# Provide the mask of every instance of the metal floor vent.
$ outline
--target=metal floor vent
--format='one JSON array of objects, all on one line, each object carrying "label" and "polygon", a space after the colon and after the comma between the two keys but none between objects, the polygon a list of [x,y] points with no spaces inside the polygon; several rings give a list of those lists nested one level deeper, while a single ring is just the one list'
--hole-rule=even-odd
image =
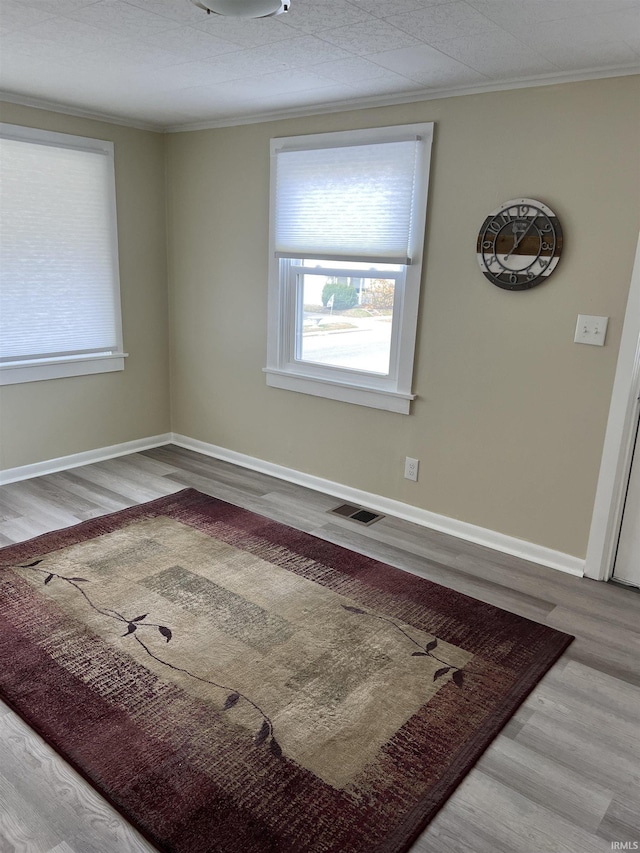
[{"label": "metal floor vent", "polygon": [[385,517],[383,515],[354,505],[346,504],[342,504],[332,509],[328,510],[329,513],[338,515],[344,518],[347,518],[367,526],[372,524]]}]

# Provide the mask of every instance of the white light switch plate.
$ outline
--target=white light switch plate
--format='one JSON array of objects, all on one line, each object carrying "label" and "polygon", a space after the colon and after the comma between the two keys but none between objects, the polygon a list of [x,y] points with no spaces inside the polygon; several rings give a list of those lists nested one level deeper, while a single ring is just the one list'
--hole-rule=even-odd
[{"label": "white light switch plate", "polygon": [[608,322],[608,317],[588,315],[578,315],[578,317],[574,339],[574,342],[599,346],[604,346]]}]

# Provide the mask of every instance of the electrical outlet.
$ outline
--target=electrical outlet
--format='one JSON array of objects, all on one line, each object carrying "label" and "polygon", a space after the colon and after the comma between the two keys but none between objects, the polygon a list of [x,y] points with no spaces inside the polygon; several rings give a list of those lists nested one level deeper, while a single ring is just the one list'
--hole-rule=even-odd
[{"label": "electrical outlet", "polygon": [[404,476],[405,478],[417,482],[418,478],[419,460],[414,458],[406,457],[405,460],[405,467]]}]

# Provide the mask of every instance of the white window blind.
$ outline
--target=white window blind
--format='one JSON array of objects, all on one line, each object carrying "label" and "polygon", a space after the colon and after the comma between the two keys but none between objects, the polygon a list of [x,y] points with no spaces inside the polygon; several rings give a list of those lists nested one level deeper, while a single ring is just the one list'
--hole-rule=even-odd
[{"label": "white window blind", "polygon": [[421,139],[416,138],[362,145],[358,144],[297,150],[276,149],[275,202],[275,255],[282,258],[312,258],[410,264],[412,255],[415,185]]},{"label": "white window blind", "polygon": [[0,147],[0,365],[6,366],[63,357],[71,359],[122,353],[114,195],[113,156],[111,143],[86,139],[87,147],[81,147],[78,138],[23,129],[10,129],[4,124]]}]

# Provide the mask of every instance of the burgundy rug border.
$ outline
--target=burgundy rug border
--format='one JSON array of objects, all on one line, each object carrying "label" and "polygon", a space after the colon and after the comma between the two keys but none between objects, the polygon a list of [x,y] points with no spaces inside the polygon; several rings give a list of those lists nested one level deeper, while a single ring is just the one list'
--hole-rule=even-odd
[{"label": "burgundy rug border", "polygon": [[[500,710],[486,720],[470,742],[452,760],[445,773],[433,787],[427,798],[417,802],[402,824],[375,849],[375,853],[406,853],[463,781],[489,746],[498,736],[520,706],[564,653],[575,637],[540,623],[536,623],[554,632],[557,645],[545,660],[536,660],[523,672],[504,698]],[[25,560],[39,553],[45,548],[52,550],[76,544],[98,535],[118,529],[127,521],[155,515],[184,505],[185,498],[195,504],[204,498],[230,505],[239,511],[253,514],[278,527],[287,528],[286,524],[193,488],[186,488],[165,496],[140,503],[63,528],[47,532],[26,541],[0,547],[0,567],[4,561],[3,556],[10,550],[14,560]],[[50,741],[37,724],[18,708],[0,688],[0,698],[57,754],[150,844],[162,853],[172,853],[173,849],[152,835],[142,827],[114,801],[106,790],[98,789],[93,781],[71,757]],[[355,550],[321,538],[305,531],[297,530],[305,537],[320,540],[333,547],[358,554]],[[452,594],[477,602],[474,597],[451,589]],[[426,583],[450,589],[428,578],[422,578]],[[367,559],[386,566],[385,562],[362,554]],[[517,616],[504,608],[491,605],[495,609]],[[403,572],[400,567],[388,565],[392,571]],[[535,622],[527,617],[518,616],[526,621]]]}]

